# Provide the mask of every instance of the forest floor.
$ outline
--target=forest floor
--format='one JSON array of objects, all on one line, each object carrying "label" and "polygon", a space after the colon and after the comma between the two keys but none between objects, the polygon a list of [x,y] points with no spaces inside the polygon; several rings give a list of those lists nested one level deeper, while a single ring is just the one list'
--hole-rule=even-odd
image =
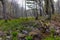
[{"label": "forest floor", "polygon": [[[42,19],[38,20],[33,19],[35,18],[30,18],[26,19],[24,18],[16,19],[8,20],[8,22],[4,22],[4,20],[0,20],[0,40],[60,40],[60,15],[56,15],[56,14],[52,16],[52,20],[51,21],[47,20],[40,20]],[[43,19],[42,16],[41,18]]]},{"label": "forest floor", "polygon": [[54,26],[59,26],[60,28],[60,14],[56,14],[52,16],[52,19],[51,24],[56,25]]}]

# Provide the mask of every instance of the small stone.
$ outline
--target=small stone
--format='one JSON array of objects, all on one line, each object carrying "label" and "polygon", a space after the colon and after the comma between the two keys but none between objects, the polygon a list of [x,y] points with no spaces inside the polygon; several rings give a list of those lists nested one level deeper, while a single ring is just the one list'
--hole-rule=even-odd
[{"label": "small stone", "polygon": [[27,35],[19,33],[18,34],[19,39],[21,37],[25,37]]},{"label": "small stone", "polygon": [[0,40],[2,40],[2,38],[0,38]]},{"label": "small stone", "polygon": [[5,37],[10,39],[11,37],[12,36],[7,36]]},{"label": "small stone", "polygon": [[24,34],[28,34],[28,31],[24,30],[21,32]]},{"label": "small stone", "polygon": [[1,30],[0,32],[0,36],[3,36],[4,34]]}]

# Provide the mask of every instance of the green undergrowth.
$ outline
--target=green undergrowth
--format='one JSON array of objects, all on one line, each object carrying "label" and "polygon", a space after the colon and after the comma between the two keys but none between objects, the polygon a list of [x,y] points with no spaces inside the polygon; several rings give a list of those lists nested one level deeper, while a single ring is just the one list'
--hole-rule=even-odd
[{"label": "green undergrowth", "polygon": [[60,36],[56,35],[54,35],[55,31],[52,27],[52,29],[50,31],[51,34],[43,39],[44,40],[60,40]]},{"label": "green undergrowth", "polygon": [[59,36],[53,37],[54,36],[51,36],[47,37],[43,40],[60,40],[60,37]]},{"label": "green undergrowth", "polygon": [[[38,26],[39,28],[40,24],[39,23],[41,22],[43,22],[42,24],[44,24],[45,23],[46,25],[49,25],[49,22],[48,21],[41,21],[41,20],[37,20],[39,22],[37,25],[35,18],[32,17],[29,17],[29,18],[18,18],[18,19],[11,19],[11,20],[7,20],[7,22],[4,21],[4,20],[0,20],[0,30],[2,30],[2,31],[15,30],[17,29],[21,31],[21,30],[32,30],[30,28],[26,28],[27,25],[29,26],[37,27]],[[39,25],[38,24],[39,24]]]},{"label": "green undergrowth", "polygon": [[17,28],[21,30],[25,28],[23,27],[22,23],[26,23],[32,21],[34,21],[34,18],[18,18],[20,19],[15,19],[7,20],[7,22],[3,21],[5,20],[0,20],[0,30],[6,31],[9,30],[13,30],[17,29]]},{"label": "green undergrowth", "polygon": [[[41,22],[43,26],[47,25],[48,27],[50,24],[51,23],[47,20],[42,19],[42,16],[41,19],[37,20],[37,23],[32,23],[36,21],[35,18],[28,17],[30,18],[21,18],[8,20],[7,21],[6,23],[5,20],[0,20],[0,30],[4,31],[8,31],[11,30],[12,32],[13,40],[17,40],[17,36],[18,32],[16,32],[17,28],[20,32],[23,30],[31,30],[31,28],[27,28],[26,26],[26,22],[28,26],[31,25],[29,26],[38,27],[36,26],[40,27],[41,25],[40,24]],[[55,36],[53,36],[54,30],[55,29],[51,29],[51,32],[50,36],[44,38],[43,40],[60,40],[60,37],[58,36],[53,37]],[[26,38],[26,40],[32,40],[32,36],[28,36],[24,38]],[[22,25],[23,24],[25,25]],[[15,31],[15,32],[14,33],[14,31]]]}]

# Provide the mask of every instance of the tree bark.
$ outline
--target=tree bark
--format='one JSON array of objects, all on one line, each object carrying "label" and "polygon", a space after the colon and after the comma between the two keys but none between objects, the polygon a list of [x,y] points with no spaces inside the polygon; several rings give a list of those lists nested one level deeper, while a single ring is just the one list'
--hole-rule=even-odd
[{"label": "tree bark", "polygon": [[3,18],[5,21],[6,23],[7,21],[6,9],[5,0],[3,0],[1,1],[3,8]]}]

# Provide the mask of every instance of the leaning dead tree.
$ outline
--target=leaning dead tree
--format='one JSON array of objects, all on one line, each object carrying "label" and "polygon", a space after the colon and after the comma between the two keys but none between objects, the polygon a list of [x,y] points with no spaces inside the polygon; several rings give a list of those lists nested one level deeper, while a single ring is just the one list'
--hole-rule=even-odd
[{"label": "leaning dead tree", "polygon": [[0,0],[2,4],[3,8],[3,20],[4,18],[6,22],[7,20],[6,9],[5,1],[7,0]]}]

